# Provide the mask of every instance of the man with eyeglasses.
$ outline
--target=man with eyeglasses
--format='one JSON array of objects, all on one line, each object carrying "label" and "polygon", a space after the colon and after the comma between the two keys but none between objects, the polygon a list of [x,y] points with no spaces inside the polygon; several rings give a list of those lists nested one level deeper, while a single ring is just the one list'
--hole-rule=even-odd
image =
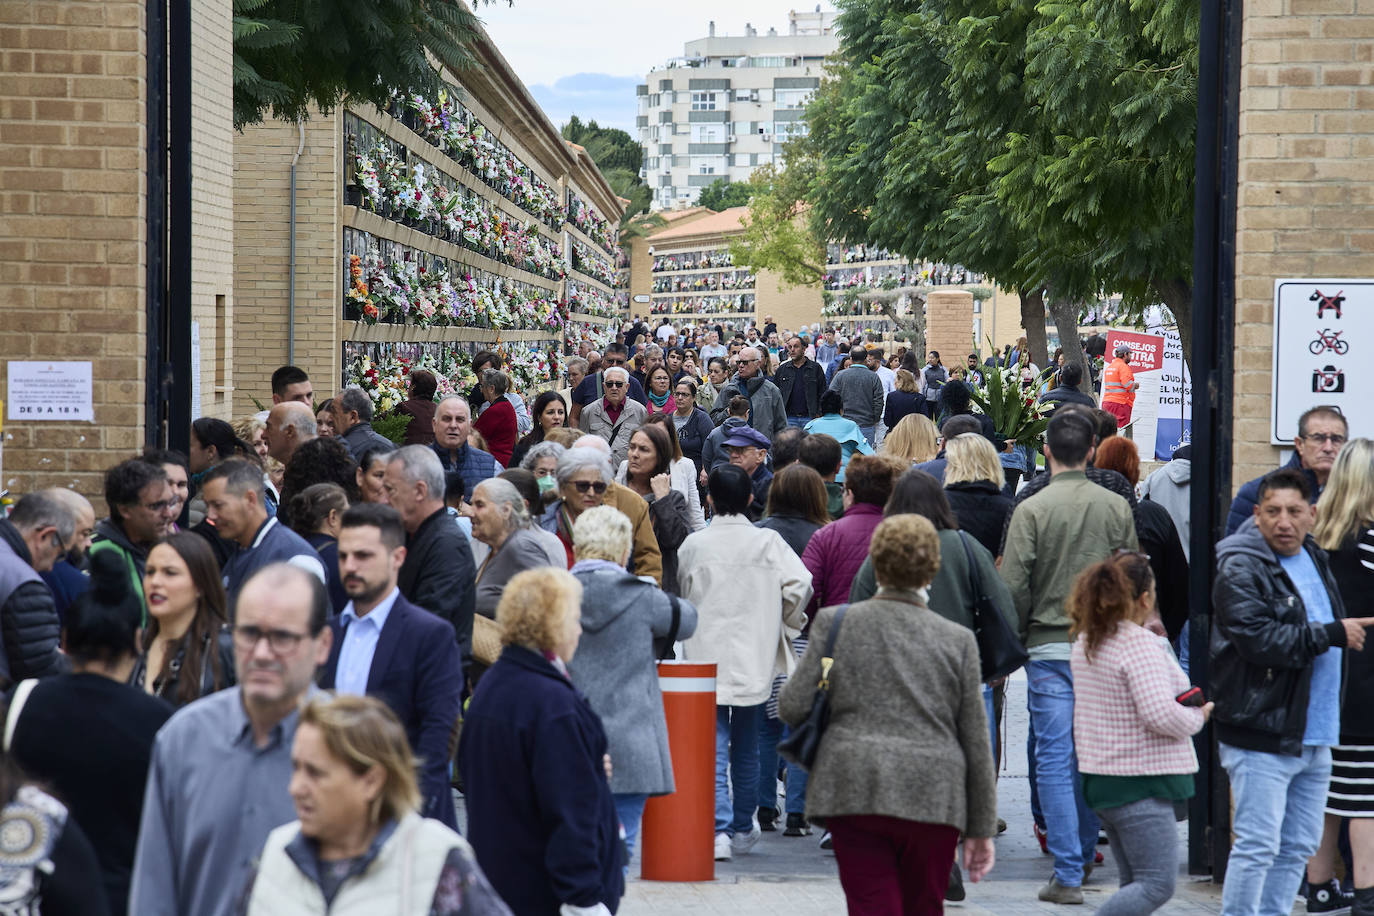
[{"label": "man with eyeglasses", "polygon": [[729,402],[736,396],[744,397],[750,401],[749,425],[761,433],[770,440],[787,425],[787,412],[782,395],[777,386],[766,377],[764,352],[755,347],[745,347],[740,351],[737,371],[733,379],[719,390],[711,411],[712,419],[719,423],[723,422],[729,412]]},{"label": "man with eyeglasses", "polygon": [[[1324,488],[1337,455],[1348,440],[1349,433],[1346,419],[1337,408],[1330,406],[1316,406],[1305,411],[1299,418],[1297,435],[1294,440],[1294,456],[1283,466],[1301,472],[1310,484],[1310,502],[1315,504]],[[1262,475],[1242,485],[1232,503],[1228,514],[1226,534],[1234,534],[1246,520],[1252,517],[1257,503]]]},{"label": "man with eyeglasses", "polygon": [[1034,768],[1054,870],[1049,882],[1037,893],[1041,901],[1060,904],[1083,904],[1082,885],[1094,866],[1099,821],[1085,800],[1076,767],[1073,727],[1074,689],[1070,660],[1072,642],[1067,602],[1075,580],[1084,569],[1109,557],[1118,549],[1139,550],[1129,502],[1091,482],[1084,473],[1094,454],[1097,428],[1081,411],[1060,412],[1049,421],[1045,450],[1051,478],[1045,489],[1013,508],[1000,572],[1013,598],[1020,623],[1020,635],[1028,650],[1028,706],[1034,737]]},{"label": "man with eyeglasses", "polygon": [[237,543],[240,549],[223,568],[223,579],[230,607],[235,607],[238,592],[255,571],[272,563],[283,562],[299,567],[326,582],[325,572],[317,551],[306,541],[267,512],[262,476],[256,465],[244,459],[230,459],[206,471],[201,487],[208,518],[223,538]]},{"label": "man with eyeglasses", "polygon": [[399,572],[406,558],[406,532],[399,513],[387,504],[363,503],[349,508],[342,517],[338,540],[340,572],[349,603],[331,623],[334,647],[320,675],[319,686],[345,693],[374,696],[384,701],[398,717],[420,762],[421,814],[457,829],[448,771],[448,743],[459,714],[464,677],[453,627],[448,622],[403,598],[398,587]]},{"label": "man with eyeglasses", "polygon": [[603,398],[586,405],[580,413],[578,427],[585,433],[598,436],[609,444],[612,455],[612,467],[618,467],[620,462],[626,460],[631,436],[643,423],[648,414],[645,406],[627,396],[627,391],[633,380],[628,371],[621,367],[611,367],[602,371]]},{"label": "man with eyeglasses", "polygon": [[[629,350],[624,344],[612,343],[605,348],[600,369],[588,375],[573,389],[568,418],[568,426],[578,426],[582,410],[587,405],[601,400],[605,395],[603,383],[605,370],[614,367],[627,368],[629,361]],[[647,400],[643,387],[631,376],[628,389],[628,398],[642,405],[646,404]]]},{"label": "man with eyeglasses", "polygon": [[26,494],[13,508],[8,518],[0,519],[0,620],[5,636],[0,661],[0,689],[27,678],[41,678],[63,673],[67,666],[59,647],[60,624],[52,594],[38,575],[50,570],[75,538],[77,520],[52,490]]},{"label": "man with eyeglasses", "polygon": [[111,514],[96,525],[94,538],[90,549],[92,553],[109,550],[118,553],[129,572],[135,594],[143,601],[142,583],[148,550],[160,539],[172,532],[175,520],[181,509],[167,475],[162,468],[142,459],[131,459],[108,469],[104,482],[104,498]]},{"label": "man with eyeglasses", "polygon": [[329,657],[333,636],[326,624],[330,608],[324,584],[311,573],[285,563],[273,563],[256,570],[242,585],[234,610],[233,638],[238,685],[209,695],[183,708],[159,731],[153,749],[132,878],[129,912],[145,916],[228,916],[236,911],[237,900],[270,831],[298,817],[288,789],[292,776],[291,754],[301,698],[313,690],[316,671]]}]

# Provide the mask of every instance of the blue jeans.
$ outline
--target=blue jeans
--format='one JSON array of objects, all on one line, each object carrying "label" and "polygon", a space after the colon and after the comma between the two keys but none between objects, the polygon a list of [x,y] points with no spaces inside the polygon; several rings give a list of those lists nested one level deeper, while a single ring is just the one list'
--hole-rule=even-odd
[{"label": "blue jeans", "polygon": [[1222,743],[1218,745],[1220,761],[1228,774],[1235,802],[1233,829],[1236,839],[1231,851],[1222,895],[1222,912],[1228,916],[1285,916],[1290,912],[1308,860],[1320,843],[1325,802],[1331,773],[1331,755],[1328,747],[1305,747],[1300,758],[1244,749]]},{"label": "blue jeans", "polygon": [[716,749],[716,780],[715,831],[733,836],[737,833],[750,833],[759,793],[759,740],[761,724],[764,717],[764,703],[756,706],[717,706]]},{"label": "blue jeans", "polygon": [[759,740],[759,767],[758,806],[761,808],[778,809],[777,789],[778,757],[777,746],[784,732],[784,726],[780,719],[768,717],[765,713],[760,719]]},{"label": "blue jeans", "polygon": [[634,856],[634,850],[648,796],[644,794],[628,794],[618,793],[613,795],[613,800],[618,819],[624,831],[627,850],[627,858],[626,869]]},{"label": "blue jeans", "polygon": [[804,417],[790,416],[790,415],[786,418],[788,426],[800,428],[804,427],[814,418],[808,417]]},{"label": "blue jeans", "polygon": [[993,754],[994,762],[998,761],[998,724],[995,716],[994,701],[994,691],[991,686],[983,685],[983,697],[989,729],[990,743]]},{"label": "blue jeans", "polygon": [[868,426],[859,426],[860,430],[871,447],[876,447],[876,424]]},{"label": "blue jeans", "polygon": [[1045,826],[1043,813],[1040,803],[1036,774],[1035,743],[1036,739],[1033,722],[1028,724],[1027,746],[1028,776],[1030,795],[1030,805],[1034,823],[1043,830]]},{"label": "blue jeans", "polygon": [[1049,847],[1055,861],[1054,875],[1063,887],[1078,887],[1082,885],[1084,865],[1093,861],[1099,826],[1097,817],[1087,806],[1083,798],[1073,738],[1074,692],[1069,661],[1031,659],[1027,666],[1029,713],[1035,732],[1035,765],[1039,798],[1044,815]]}]

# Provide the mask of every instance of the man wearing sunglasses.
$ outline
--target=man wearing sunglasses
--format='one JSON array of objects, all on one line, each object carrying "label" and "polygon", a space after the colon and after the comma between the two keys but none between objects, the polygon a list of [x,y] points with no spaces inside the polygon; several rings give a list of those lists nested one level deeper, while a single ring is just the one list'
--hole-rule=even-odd
[{"label": "man wearing sunglasses", "polygon": [[759,348],[745,347],[739,351],[738,369],[735,377],[720,390],[711,411],[712,419],[722,423],[728,414],[730,400],[738,395],[744,397],[750,401],[750,414],[749,425],[771,441],[787,424],[787,410],[780,390],[766,375],[765,357]]},{"label": "man wearing sunglasses", "polygon": [[612,467],[618,467],[627,457],[630,438],[647,416],[647,409],[643,404],[630,398],[627,393],[633,380],[625,367],[614,366],[602,371],[603,395],[601,399],[587,404],[580,413],[578,426],[583,432],[601,437],[610,447],[612,455]]},{"label": "man wearing sunglasses", "polygon": [[[614,367],[628,368],[629,358],[628,348],[622,344],[614,343],[607,346],[602,357],[600,370],[587,375],[572,391],[571,402],[568,418],[568,426],[578,426],[581,413],[585,406],[604,398],[604,373],[606,369]],[[642,405],[646,404],[647,398],[642,387],[638,381],[631,377],[627,391],[628,398]]]},{"label": "man wearing sunglasses", "polygon": [[[1346,420],[1337,408],[1329,406],[1316,406],[1304,412],[1298,420],[1298,434],[1294,440],[1294,454],[1284,467],[1298,470],[1309,482],[1311,504],[1316,503],[1325,485],[1336,457],[1348,439],[1349,434]],[[1226,534],[1234,534],[1246,520],[1252,517],[1259,499],[1261,475],[1243,485],[1235,497],[1228,513]]]}]

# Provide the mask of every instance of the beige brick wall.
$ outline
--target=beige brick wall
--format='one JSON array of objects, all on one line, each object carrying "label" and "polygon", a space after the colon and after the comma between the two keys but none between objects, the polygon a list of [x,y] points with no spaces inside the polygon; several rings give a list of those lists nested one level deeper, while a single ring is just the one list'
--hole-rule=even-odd
[{"label": "beige brick wall", "polygon": [[[104,2],[15,2],[0,4],[0,352],[6,360],[92,360],[95,423],[19,421],[4,424],[4,487],[20,493],[44,486],[72,486],[89,495],[101,491],[102,469],[131,454],[143,441],[145,274],[144,172],[145,46],[143,3],[108,0]],[[7,395],[0,372],[0,398]]]},{"label": "beige brick wall", "polygon": [[233,382],[233,361],[228,342],[233,330],[233,233],[232,116],[227,107],[232,101],[232,56],[231,5],[229,0],[192,0],[193,83],[192,192],[193,201],[192,278],[192,317],[200,327],[201,414],[228,419]]},{"label": "beige brick wall", "polygon": [[756,316],[761,328],[767,316],[771,315],[780,330],[787,329],[795,331],[803,324],[811,325],[820,321],[823,302],[820,285],[779,288],[780,277],[771,271],[761,271],[756,278]]},{"label": "beige brick wall", "polygon": [[965,290],[937,290],[928,293],[926,307],[926,349],[938,351],[945,366],[964,365],[972,340],[973,306],[973,296]]},{"label": "beige brick wall", "polygon": [[[269,405],[271,372],[288,361],[290,164],[301,140],[297,124],[269,121],[246,129],[233,140],[234,252],[234,284],[236,311],[233,340],[235,389],[232,412],[236,416],[254,411],[253,397]],[[341,120],[337,113],[325,118],[316,113],[304,124],[305,146],[297,165],[295,363],[311,376],[318,401],[333,395],[340,375],[338,337],[340,290]]]},{"label": "beige brick wall", "polygon": [[1374,4],[1368,0],[1254,0],[1244,5],[1236,256],[1236,313],[1233,486],[1275,467],[1280,455],[1269,443],[1273,287],[1276,277],[1374,276],[1374,61]]}]

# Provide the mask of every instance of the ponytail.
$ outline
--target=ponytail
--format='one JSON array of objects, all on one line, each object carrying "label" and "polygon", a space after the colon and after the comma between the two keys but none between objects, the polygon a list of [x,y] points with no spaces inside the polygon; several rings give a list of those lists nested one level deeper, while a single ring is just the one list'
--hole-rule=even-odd
[{"label": "ponytail", "polygon": [[1068,602],[1071,638],[1084,637],[1085,653],[1088,657],[1114,632],[1121,621],[1132,619],[1137,600],[1153,586],[1153,575],[1145,555],[1134,552],[1119,552],[1113,556],[1084,570],[1075,580]]}]

